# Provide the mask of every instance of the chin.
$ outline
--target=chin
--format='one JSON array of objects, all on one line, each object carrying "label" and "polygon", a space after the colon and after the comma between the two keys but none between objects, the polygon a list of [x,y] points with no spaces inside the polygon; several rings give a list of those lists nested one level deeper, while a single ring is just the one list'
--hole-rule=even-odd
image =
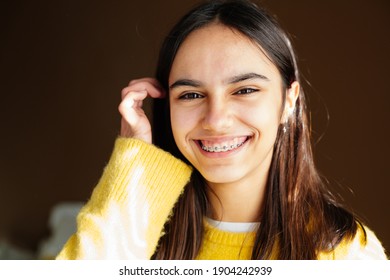
[{"label": "chin", "polygon": [[207,171],[200,171],[201,174],[207,182],[218,184],[227,184],[239,181],[242,177],[241,175],[236,172],[231,172],[231,170],[225,171],[227,170],[221,171],[223,170],[219,171],[214,169],[215,170]]}]

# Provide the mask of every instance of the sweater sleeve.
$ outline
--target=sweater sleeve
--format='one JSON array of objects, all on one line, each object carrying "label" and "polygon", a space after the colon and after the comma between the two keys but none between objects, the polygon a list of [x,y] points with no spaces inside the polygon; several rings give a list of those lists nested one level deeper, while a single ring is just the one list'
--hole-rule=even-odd
[{"label": "sweater sleeve", "polygon": [[[372,230],[365,226],[363,227],[365,228],[359,227],[358,231],[355,237],[348,245],[349,250],[344,259],[355,260],[387,260],[387,255],[386,257],[385,251],[381,243]],[[364,231],[366,235],[366,238],[364,238]]]},{"label": "sweater sleeve", "polygon": [[117,138],[111,158],[98,184],[95,188],[90,199],[77,216],[77,232],[73,234],[56,259],[149,259],[154,253],[164,225],[176,201],[190,178],[191,168],[168,153],[154,146],[138,140],[125,138]]},{"label": "sweater sleeve", "polygon": [[357,232],[353,239],[348,239],[342,240],[340,244],[330,253],[322,253],[319,259],[349,260],[388,260],[384,249],[381,243],[372,230],[365,226],[358,225]]}]

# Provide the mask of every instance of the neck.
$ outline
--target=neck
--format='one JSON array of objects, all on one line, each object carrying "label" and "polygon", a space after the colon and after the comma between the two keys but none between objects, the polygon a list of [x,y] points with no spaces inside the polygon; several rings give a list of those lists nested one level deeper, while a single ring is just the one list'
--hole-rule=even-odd
[{"label": "neck", "polygon": [[214,183],[208,182],[209,189],[207,195],[212,207],[211,219],[228,222],[259,222],[261,211],[263,204],[265,190],[267,181],[268,171],[262,172],[255,170],[253,176],[247,176],[243,179],[237,182],[225,183]]}]

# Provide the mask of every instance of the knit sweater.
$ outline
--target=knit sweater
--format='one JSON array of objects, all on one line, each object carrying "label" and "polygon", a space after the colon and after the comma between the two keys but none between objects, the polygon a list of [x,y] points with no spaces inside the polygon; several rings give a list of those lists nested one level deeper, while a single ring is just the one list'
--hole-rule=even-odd
[{"label": "knit sweater", "polygon": [[[56,259],[150,259],[156,248],[163,231],[163,226],[168,219],[174,205],[189,180],[191,173],[191,168],[168,153],[154,146],[138,140],[125,138],[117,138],[111,158],[98,184],[95,188],[90,199],[78,214],[77,221],[77,231],[71,236]],[[227,232],[212,226],[205,221],[205,234],[197,259],[250,259],[255,237],[255,232],[240,233]],[[367,236],[366,242],[362,236],[361,227],[353,240],[343,240],[333,252],[319,254],[319,259],[386,259],[383,247],[372,231],[366,228]]]}]

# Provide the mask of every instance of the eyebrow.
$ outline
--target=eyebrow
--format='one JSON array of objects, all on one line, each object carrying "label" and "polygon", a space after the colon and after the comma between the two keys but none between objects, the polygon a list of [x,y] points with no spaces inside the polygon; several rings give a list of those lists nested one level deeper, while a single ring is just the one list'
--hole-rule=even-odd
[{"label": "eyebrow", "polygon": [[260,79],[266,81],[271,81],[266,76],[252,72],[251,73],[239,74],[241,75],[234,76],[232,77],[227,80],[227,84],[232,84],[247,80],[258,79]]},{"label": "eyebrow", "polygon": [[182,86],[199,87],[203,84],[199,81],[188,79],[180,79],[176,81],[169,87],[171,89]]},{"label": "eyebrow", "polygon": [[[232,84],[241,82],[247,80],[260,79],[266,81],[270,81],[270,79],[263,75],[252,72],[250,73],[246,73],[231,77],[226,80],[226,84]],[[188,79],[180,79],[176,81],[169,87],[171,89],[182,86],[198,87],[202,87],[202,82],[196,80]]]}]

